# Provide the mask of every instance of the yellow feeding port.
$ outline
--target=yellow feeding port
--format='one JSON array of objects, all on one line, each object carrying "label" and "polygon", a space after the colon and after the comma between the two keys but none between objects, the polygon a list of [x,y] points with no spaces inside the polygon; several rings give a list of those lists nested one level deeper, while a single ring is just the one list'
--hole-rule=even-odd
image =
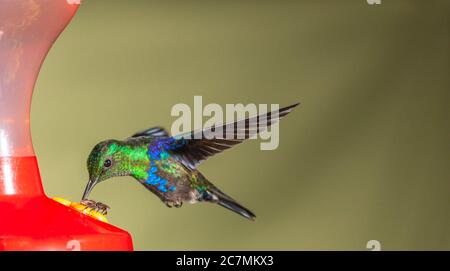
[{"label": "yellow feeding port", "polygon": [[99,212],[78,202],[72,202],[66,199],[58,197],[54,197],[53,200],[80,212],[84,214],[106,223],[108,223],[106,216]]}]

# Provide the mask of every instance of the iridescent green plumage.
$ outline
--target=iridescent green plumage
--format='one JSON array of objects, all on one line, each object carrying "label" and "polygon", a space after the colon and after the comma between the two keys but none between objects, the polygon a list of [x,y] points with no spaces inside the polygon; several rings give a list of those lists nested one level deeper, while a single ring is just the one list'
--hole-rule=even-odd
[{"label": "iridescent green plumage", "polygon": [[[99,176],[99,182],[115,176],[123,176],[130,175],[138,179],[146,179],[148,176],[146,169],[150,162],[147,153],[147,148],[145,144],[137,145],[139,144],[127,144],[126,142],[115,140],[107,140],[96,145],[89,156],[88,161],[88,167],[89,175]],[[104,170],[103,166],[104,160],[110,159],[115,162],[109,170]]]},{"label": "iridescent green plumage", "polygon": [[[210,138],[204,136],[205,130],[195,131],[182,136],[170,137],[162,128],[151,128],[135,134],[123,141],[115,140],[108,140],[98,143],[92,150],[87,163],[90,179],[83,196],[85,200],[92,189],[97,183],[116,176],[132,176],[169,206],[180,207],[183,202],[195,203],[203,201],[217,203],[250,219],[255,217],[253,213],[222,192],[204,177],[197,169],[198,164],[209,157],[233,146],[247,139],[276,122],[290,112],[297,104],[274,112],[220,127],[219,128],[224,134]],[[230,127],[234,127],[231,131],[233,137],[229,139]],[[256,128],[249,124],[257,124]]]}]

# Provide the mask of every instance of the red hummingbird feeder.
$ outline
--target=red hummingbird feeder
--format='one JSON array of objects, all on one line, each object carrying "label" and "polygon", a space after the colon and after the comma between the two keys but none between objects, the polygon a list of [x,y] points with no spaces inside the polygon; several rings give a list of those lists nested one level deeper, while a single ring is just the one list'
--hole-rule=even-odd
[{"label": "red hummingbird feeder", "polygon": [[75,14],[80,0],[0,0],[0,250],[133,250],[130,234],[116,227],[93,218],[48,198],[43,190],[36,158],[32,147],[29,120],[32,92],[42,63],[48,51],[56,39]]}]

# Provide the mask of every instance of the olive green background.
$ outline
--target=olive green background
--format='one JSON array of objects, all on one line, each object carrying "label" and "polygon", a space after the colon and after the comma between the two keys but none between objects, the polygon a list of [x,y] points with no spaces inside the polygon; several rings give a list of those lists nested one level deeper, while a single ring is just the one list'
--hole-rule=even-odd
[{"label": "olive green background", "polygon": [[203,163],[199,168],[211,181],[257,214],[257,222],[251,222],[218,206],[210,204],[185,205],[180,209],[169,209],[130,177],[116,178],[98,185],[90,197],[111,205],[110,222],[131,232],[137,250],[366,250],[367,240],[379,240],[383,250],[450,250],[449,85],[449,1],[382,1],[382,5],[370,6],[364,0],[342,1],[139,1],[85,0],[71,23],[55,44],[43,65],[35,90],[32,107],[32,134],[46,193],[50,196],[59,196],[79,201],[87,180],[86,159],[91,149],[98,141],[110,138],[123,139],[138,130],[157,125],[169,128],[174,118],[170,116],[171,107],[177,103],[193,104],[193,95],[202,95],[205,103],[278,103],[283,106],[299,101],[303,104],[280,123],[280,147],[274,151],[260,151],[258,141],[247,142]]}]

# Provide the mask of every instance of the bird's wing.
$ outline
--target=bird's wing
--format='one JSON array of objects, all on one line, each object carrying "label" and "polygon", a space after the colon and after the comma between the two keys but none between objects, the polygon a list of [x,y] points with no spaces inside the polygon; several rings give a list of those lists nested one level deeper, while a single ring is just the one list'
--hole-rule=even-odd
[{"label": "bird's wing", "polygon": [[160,127],[153,127],[136,133],[131,136],[131,138],[141,137],[142,136],[161,137],[169,137],[169,135],[167,131],[164,128]]},{"label": "bird's wing", "polygon": [[171,154],[188,167],[194,169],[203,161],[209,157],[221,152],[253,136],[266,129],[277,122],[293,110],[299,103],[275,111],[249,118],[243,120],[217,127],[194,131],[176,136],[170,138],[175,140],[171,143]]}]

